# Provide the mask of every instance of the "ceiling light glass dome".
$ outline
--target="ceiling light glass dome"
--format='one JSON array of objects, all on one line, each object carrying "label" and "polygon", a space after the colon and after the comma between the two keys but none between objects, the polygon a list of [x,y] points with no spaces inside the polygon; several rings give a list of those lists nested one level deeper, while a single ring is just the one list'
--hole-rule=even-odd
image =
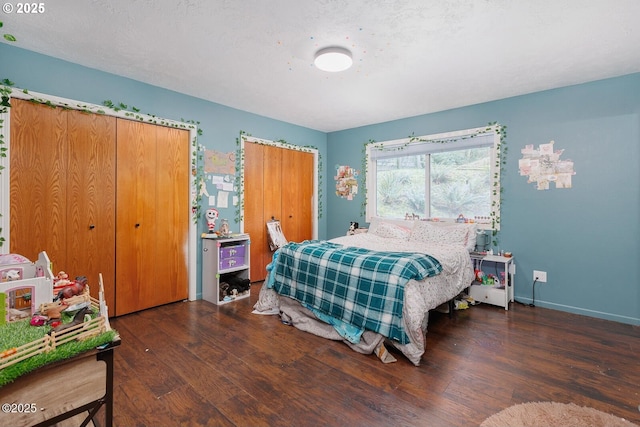
[{"label": "ceiling light glass dome", "polygon": [[353,62],[351,52],[346,49],[338,47],[329,47],[319,50],[316,54],[314,62],[315,65],[318,69],[329,72],[338,72],[346,70],[351,67]]}]

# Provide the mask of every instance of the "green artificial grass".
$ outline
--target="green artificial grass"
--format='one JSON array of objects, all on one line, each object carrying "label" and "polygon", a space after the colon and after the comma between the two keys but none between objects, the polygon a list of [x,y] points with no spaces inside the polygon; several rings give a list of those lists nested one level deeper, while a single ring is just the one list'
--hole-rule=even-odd
[{"label": "green artificial grass", "polygon": [[[81,341],[74,340],[58,346],[54,350],[38,354],[4,368],[0,370],[0,387],[12,382],[19,377],[47,364],[69,358],[107,343],[112,342],[117,335],[115,329]],[[51,330],[50,326],[35,327],[30,325],[30,318],[5,324],[0,326],[0,352],[23,345],[32,341],[43,338]],[[69,323],[74,316],[65,313],[62,319],[63,323]]]}]

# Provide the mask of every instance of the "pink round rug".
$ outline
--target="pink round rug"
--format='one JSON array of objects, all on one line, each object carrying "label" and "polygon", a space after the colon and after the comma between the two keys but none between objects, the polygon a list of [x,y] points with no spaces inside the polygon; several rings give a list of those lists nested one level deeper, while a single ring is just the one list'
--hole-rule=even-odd
[{"label": "pink round rug", "polygon": [[625,419],[588,407],[583,407],[573,404],[567,404],[552,402],[531,402],[512,406],[487,418],[480,427],[544,427],[553,426],[576,427],[638,427],[637,425]]}]

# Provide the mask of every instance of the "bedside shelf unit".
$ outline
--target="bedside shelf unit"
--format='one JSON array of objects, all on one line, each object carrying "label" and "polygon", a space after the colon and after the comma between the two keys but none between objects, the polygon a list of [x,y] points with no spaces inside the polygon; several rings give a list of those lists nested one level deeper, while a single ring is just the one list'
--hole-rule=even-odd
[{"label": "bedside shelf unit", "polygon": [[[216,238],[203,233],[202,238],[203,255],[202,260],[202,298],[218,305],[225,304],[249,297],[250,293],[249,283],[250,275],[250,242],[249,235],[245,234],[224,238]],[[243,286],[236,294],[231,291],[239,283],[246,284],[246,291]]]},{"label": "bedside shelf unit", "polygon": [[[491,285],[472,284],[469,288],[469,295],[477,301],[503,307],[507,311],[509,308],[509,303],[514,301],[514,280],[515,270],[514,257],[507,257],[496,255],[487,255],[472,253],[470,255],[475,269],[483,270],[483,267],[487,268],[496,269],[500,272],[504,272],[504,288],[497,288]],[[485,263],[494,263],[495,267],[487,267]],[[485,271],[485,273],[493,273],[493,271]]]}]

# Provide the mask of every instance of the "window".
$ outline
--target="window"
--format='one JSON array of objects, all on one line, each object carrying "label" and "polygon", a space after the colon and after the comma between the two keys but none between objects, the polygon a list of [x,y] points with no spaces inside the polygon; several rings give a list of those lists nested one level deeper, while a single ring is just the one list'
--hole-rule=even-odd
[{"label": "window", "polygon": [[366,144],[367,175],[366,179],[367,197],[367,222],[373,217],[404,218],[406,214],[415,214],[423,218],[455,219],[461,214],[466,218],[472,218],[479,223],[479,228],[499,229],[500,187],[500,126],[487,127],[407,139]]}]

